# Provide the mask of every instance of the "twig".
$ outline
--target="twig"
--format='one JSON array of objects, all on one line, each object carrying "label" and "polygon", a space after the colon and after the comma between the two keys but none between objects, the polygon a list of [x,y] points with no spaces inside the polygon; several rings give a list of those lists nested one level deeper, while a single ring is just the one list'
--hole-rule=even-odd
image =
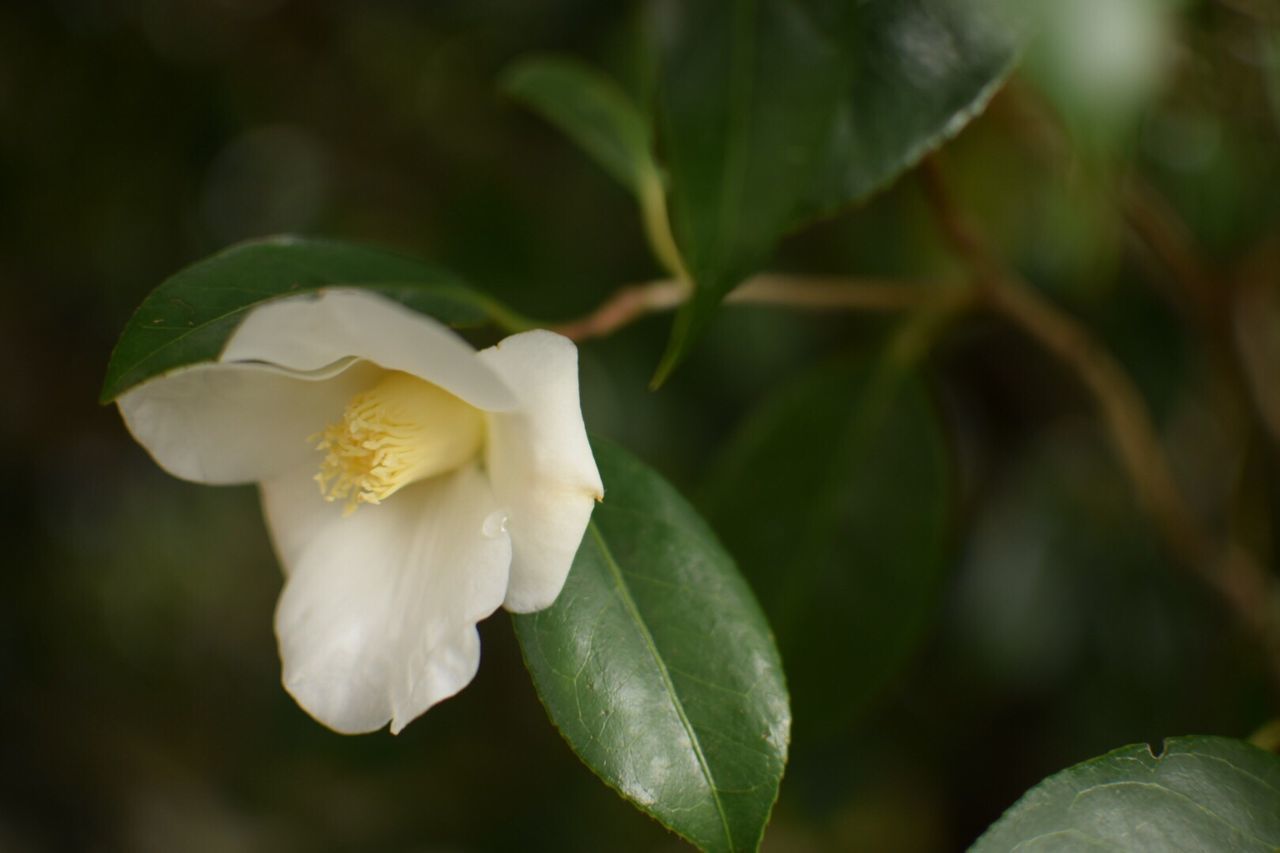
[{"label": "twig", "polygon": [[625,287],[619,290],[590,314],[576,320],[552,327],[553,330],[577,342],[609,335],[643,316],[653,312],[675,309],[686,299],[686,290],[677,280],[672,279]]},{"label": "twig", "polygon": [[[1169,202],[1150,184],[1136,174],[1130,174],[1115,194],[1115,200],[1136,244],[1147,250],[1140,259],[1148,267],[1160,269],[1151,277],[1153,285],[1197,326],[1220,337],[1228,284],[1213,268],[1196,245],[1190,230]],[[1045,164],[1055,169],[1074,168],[1074,154],[1061,120],[1031,89],[1015,80],[1006,86],[1002,98],[997,101],[998,111],[1014,131]]]},{"label": "twig", "polygon": [[1138,391],[1121,366],[1074,321],[1045,300],[997,260],[971,222],[955,208],[934,161],[927,161],[921,175],[942,228],[957,251],[974,268],[980,297],[991,308],[1007,317],[1071,368],[1094,397],[1116,449],[1135,488],[1140,503],[1150,512],[1177,552],[1199,561],[1207,549],[1177,486]]},{"label": "twig", "polygon": [[1079,323],[1044,299],[1013,271],[1006,268],[989,249],[971,222],[954,206],[935,162],[927,160],[921,175],[941,227],[958,254],[971,266],[978,279],[978,296],[1047,349],[1072,370],[1092,396],[1141,508],[1151,517],[1171,553],[1196,576],[1220,594],[1240,622],[1263,645],[1273,680],[1280,688],[1280,594],[1267,572],[1244,550],[1231,542],[1221,547],[1192,512],[1179,487],[1138,390],[1122,367]]},{"label": "twig", "polygon": [[[749,279],[728,294],[725,301],[734,304],[766,304],[803,310],[853,310],[889,312],[908,310],[930,304],[949,288],[940,285],[896,282],[888,280],[764,273]],[[554,328],[558,332],[576,341],[606,336],[650,313],[673,310],[687,299],[688,291],[678,280],[670,279],[626,287],[618,291],[589,315]]]},{"label": "twig", "polygon": [[1280,231],[1265,237],[1238,265],[1235,277],[1236,293],[1232,322],[1233,344],[1238,357],[1244,384],[1262,423],[1276,441],[1280,441],[1280,391],[1274,376],[1275,355],[1278,349],[1275,338],[1274,319],[1280,312],[1280,303],[1274,286],[1276,270],[1280,268]]},{"label": "twig", "polygon": [[1229,282],[1217,282],[1206,261],[1200,256],[1189,230],[1164,198],[1138,177],[1130,176],[1120,192],[1120,206],[1129,226],[1168,270],[1190,303],[1195,315],[1214,324],[1221,323],[1223,305],[1229,297],[1224,286]]}]

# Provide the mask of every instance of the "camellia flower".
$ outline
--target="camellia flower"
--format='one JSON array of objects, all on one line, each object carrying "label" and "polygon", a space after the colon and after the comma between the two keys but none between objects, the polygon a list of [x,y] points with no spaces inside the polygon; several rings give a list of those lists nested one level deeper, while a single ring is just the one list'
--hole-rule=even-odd
[{"label": "camellia flower", "polygon": [[471,681],[480,661],[477,623],[502,605],[518,613],[549,607],[559,594],[602,486],[583,426],[578,391],[576,346],[548,330],[520,333],[478,353],[438,322],[367,291],[334,289],[268,302],[250,311],[216,362],[187,367],[145,382],[118,398],[128,429],[165,470],[181,478],[212,484],[259,482],[267,525],[287,578],[275,615],[285,687],[312,716],[341,733],[369,732],[390,723],[392,733]]}]

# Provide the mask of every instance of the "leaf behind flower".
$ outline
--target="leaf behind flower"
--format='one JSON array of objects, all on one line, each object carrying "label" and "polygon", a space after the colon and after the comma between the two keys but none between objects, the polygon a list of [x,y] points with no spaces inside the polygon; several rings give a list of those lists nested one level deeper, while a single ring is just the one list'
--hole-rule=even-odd
[{"label": "leaf behind flower", "polygon": [[476,326],[488,321],[509,321],[511,316],[494,301],[468,288],[458,277],[444,269],[388,251],[328,240],[282,236],[242,242],[187,267],[161,283],[142,303],[124,329],[110,360],[99,401],[108,403],[133,386],[174,369],[217,359],[226,343],[249,310],[269,300],[338,286],[376,291],[412,309],[454,327]]}]

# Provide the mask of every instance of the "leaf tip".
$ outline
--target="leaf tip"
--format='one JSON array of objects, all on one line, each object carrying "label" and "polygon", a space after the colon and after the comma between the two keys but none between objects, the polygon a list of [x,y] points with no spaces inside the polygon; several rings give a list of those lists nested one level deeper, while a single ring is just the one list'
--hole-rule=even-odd
[{"label": "leaf tip", "polygon": [[669,343],[655,371],[648,384],[648,390],[657,391],[661,388],[683,359],[683,351],[684,347],[673,338]]},{"label": "leaf tip", "polygon": [[687,354],[690,345],[695,335],[695,313],[697,308],[695,299],[690,299],[681,308],[674,321],[668,343],[648,386],[650,391],[655,391],[661,388],[683,361]]},{"label": "leaf tip", "polygon": [[509,96],[528,101],[531,95],[537,95],[532,90],[539,78],[573,66],[575,60],[550,53],[536,53],[517,58],[502,68],[498,73],[496,82],[499,90]]}]

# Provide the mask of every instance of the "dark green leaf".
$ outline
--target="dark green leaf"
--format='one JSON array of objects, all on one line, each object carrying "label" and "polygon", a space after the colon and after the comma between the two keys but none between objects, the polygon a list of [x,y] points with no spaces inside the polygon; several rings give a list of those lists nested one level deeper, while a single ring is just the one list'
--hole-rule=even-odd
[{"label": "dark green leaf", "polygon": [[708,851],[756,850],[776,796],[787,754],[791,713],[780,661],[763,614],[733,562],[704,523],[672,487],[636,459],[612,445],[597,441],[593,444],[606,487],[606,499],[598,506],[559,601],[546,611],[514,619],[528,668],[549,714],[575,752],[601,778],[657,820]]},{"label": "dark green leaf", "polygon": [[632,191],[641,207],[646,235],[657,259],[671,274],[687,279],[668,221],[663,181],[652,155],[652,130],[650,121],[617,85],[594,69],[575,60],[557,57],[537,57],[520,61],[508,71],[502,82],[506,91],[540,114],[576,142],[619,182]]},{"label": "dark green leaf", "polygon": [[662,382],[702,330],[722,296],[767,259],[781,234],[802,221],[863,199],[889,182],[959,130],[983,107],[1011,66],[1017,40],[1011,27],[982,0],[742,0],[731,3],[708,0],[669,6],[659,92],[659,145],[670,174],[670,202],[676,240],[696,287],[694,298],[681,311],[655,381]]},{"label": "dark green leaf", "polygon": [[708,513],[760,596],[782,647],[797,712],[813,729],[847,722],[882,690],[913,649],[935,608],[946,555],[951,470],[944,437],[927,391],[917,376],[860,361],[819,369],[786,388],[748,420],[713,475],[707,496]]},{"label": "dark green leaf", "polygon": [[669,204],[676,241],[695,286],[694,296],[682,309],[654,381],[659,384],[678,363],[725,293],[767,258],[776,240],[794,216],[800,198],[813,179],[841,91],[844,59],[815,10],[822,2],[785,0],[699,0],[663,7],[670,12],[660,70],[658,113],[662,152],[670,180]]},{"label": "dark green leaf", "polygon": [[980,112],[1011,70],[1018,45],[1017,27],[992,9],[1000,4],[991,0],[871,0],[857,4],[848,19],[841,44],[849,65],[844,89],[819,168],[797,214],[805,218],[821,215],[859,201],[888,184],[959,131]]},{"label": "dark green leaf", "polygon": [[504,90],[544,117],[584,149],[613,177],[627,188],[639,193],[643,181],[656,172],[651,153],[651,133],[648,121],[620,88],[593,68],[575,60],[558,57],[535,57],[519,61],[506,72],[502,83]]},{"label": "dark green leaf", "polygon": [[1032,789],[970,848],[975,853],[1006,851],[1110,850],[1117,851],[1195,850],[1202,851],[1273,851],[1280,848],[1280,758],[1241,741],[1215,737],[1186,737],[1167,740],[1164,753],[1157,758],[1146,744],[1125,747],[1055,774]]},{"label": "dark green leaf", "polygon": [[417,260],[384,251],[332,241],[277,236],[238,244],[185,268],[162,283],[144,301],[125,328],[112,355],[100,399],[107,403],[136,384],[176,368],[215,359],[248,310],[266,300],[340,285],[375,290],[411,308],[454,326],[476,325],[505,314],[496,304],[465,287],[453,274]]}]

